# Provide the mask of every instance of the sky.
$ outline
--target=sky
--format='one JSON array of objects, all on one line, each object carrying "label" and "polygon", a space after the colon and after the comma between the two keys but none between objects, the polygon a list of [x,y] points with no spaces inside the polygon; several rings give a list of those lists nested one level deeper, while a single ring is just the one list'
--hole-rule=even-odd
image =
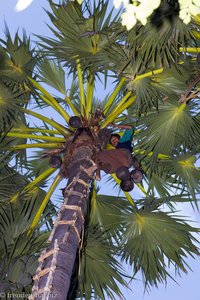
[{"label": "sky", "polygon": [[[28,35],[32,35],[32,40],[37,39],[32,34],[40,34],[44,36],[49,36],[50,32],[46,24],[49,20],[43,8],[48,9],[48,1],[44,0],[25,0],[24,2],[30,5],[24,10],[17,12],[16,8],[17,0],[0,0],[0,38],[4,37],[4,22],[5,20],[12,36],[19,28],[19,33],[21,33],[23,28],[25,29]],[[168,283],[167,287],[160,285],[158,289],[154,288],[148,293],[143,294],[143,285],[141,280],[134,280],[130,286],[133,291],[123,291],[126,300],[186,300],[190,299],[195,300],[199,300],[200,264],[200,259],[193,260],[189,258],[187,261],[194,272],[188,271],[188,274],[183,274],[181,278],[177,276],[177,284],[171,280]],[[190,217],[197,222],[194,226],[199,226],[200,218],[198,213],[193,211],[190,205],[184,208],[182,215],[192,216]],[[105,185],[103,189],[107,189],[108,194],[112,194],[109,185]],[[17,4],[18,11],[22,7],[20,2]],[[137,192],[134,188],[134,193]],[[112,5],[112,0],[110,0],[110,1]]]}]

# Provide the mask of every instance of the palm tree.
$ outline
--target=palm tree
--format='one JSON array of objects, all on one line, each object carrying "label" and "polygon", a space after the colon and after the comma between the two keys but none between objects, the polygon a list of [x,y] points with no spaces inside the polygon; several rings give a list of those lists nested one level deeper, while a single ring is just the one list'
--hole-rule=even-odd
[{"label": "palm tree", "polygon": [[[34,278],[31,299],[58,299],[93,298],[105,299],[106,294],[112,299],[123,297],[118,284],[127,286],[125,273],[121,264],[117,262],[117,257],[131,265],[133,270],[130,279],[141,270],[144,280],[145,287],[157,286],[159,282],[166,282],[169,276],[167,264],[174,266],[176,271],[186,272],[185,256],[193,256],[198,254],[197,241],[193,234],[200,231],[176,215],[176,202],[188,202],[197,207],[196,195],[199,191],[199,170],[195,164],[198,158],[200,135],[200,125],[198,112],[199,70],[198,48],[199,30],[199,20],[197,16],[187,27],[178,19],[176,12],[169,18],[163,18],[163,24],[159,25],[155,22],[155,17],[145,26],[136,25],[129,33],[121,26],[118,14],[114,18],[107,1],[87,1],[81,5],[76,2],[67,1],[57,4],[49,0],[52,12],[47,12],[52,23],[50,27],[55,38],[41,37],[39,43],[40,51],[30,50],[29,39],[20,40],[17,34],[13,43],[8,33],[6,42],[2,41],[2,54],[3,60],[1,80],[1,93],[0,104],[5,110],[0,116],[2,132],[1,136],[2,164],[7,160],[6,166],[17,152],[17,164],[9,169],[10,173],[18,171],[16,176],[20,178],[12,181],[6,172],[3,177],[5,183],[7,177],[17,189],[10,191],[8,186],[1,194],[8,194],[2,201],[7,208],[11,204],[17,211],[16,216],[22,214],[22,245],[30,244],[25,256],[36,258],[39,250],[44,247],[44,230],[50,228],[53,211],[50,199],[61,179],[67,179],[67,184],[62,193],[64,198],[52,231],[48,239],[48,247],[42,251]],[[133,199],[134,193],[124,192],[124,196],[112,196],[101,195],[96,180],[97,176],[99,151],[103,151],[108,146],[109,130],[118,125],[128,123],[135,127],[134,146],[134,154],[141,163],[144,174],[143,183],[136,184],[144,195],[143,199]],[[95,87],[101,79],[106,83],[113,78],[113,90],[103,99],[95,97]],[[7,277],[8,271],[4,265],[4,281],[8,290],[24,289],[31,284],[24,281],[13,286],[13,280]],[[120,185],[120,180],[114,173],[109,175],[110,183],[116,186]],[[46,194],[42,188],[53,173],[54,178]],[[28,160],[26,149],[37,149],[34,159]],[[10,219],[8,212],[2,207],[2,223],[4,228],[5,216]],[[21,248],[16,244],[18,257],[23,257],[25,247]],[[53,119],[45,114],[48,108],[53,109]],[[28,116],[38,120],[36,126],[34,121],[27,121]],[[28,266],[32,262],[26,261],[24,265]],[[65,75],[68,75],[66,89]],[[38,199],[33,207],[36,194]],[[33,274],[34,265],[29,274]],[[164,5],[171,5],[166,0]],[[41,163],[37,167],[38,159]]]}]

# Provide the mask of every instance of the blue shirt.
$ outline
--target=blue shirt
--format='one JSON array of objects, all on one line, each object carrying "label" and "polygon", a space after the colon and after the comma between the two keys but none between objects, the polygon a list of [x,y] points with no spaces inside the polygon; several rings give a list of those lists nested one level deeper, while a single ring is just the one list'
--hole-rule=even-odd
[{"label": "blue shirt", "polygon": [[132,154],[132,138],[135,130],[134,129],[134,128],[130,129],[125,130],[116,147],[117,149],[121,148],[128,149]]}]

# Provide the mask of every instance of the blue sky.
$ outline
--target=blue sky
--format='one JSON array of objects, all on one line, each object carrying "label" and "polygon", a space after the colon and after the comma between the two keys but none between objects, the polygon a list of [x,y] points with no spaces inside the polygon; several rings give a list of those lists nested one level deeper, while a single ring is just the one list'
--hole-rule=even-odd
[{"label": "blue sky", "polygon": [[[167,287],[161,285],[158,289],[154,289],[148,294],[143,295],[143,285],[141,280],[134,280],[130,286],[133,292],[124,291],[124,296],[126,300],[173,300],[189,300],[187,299],[198,300],[199,298],[199,285],[198,287],[200,276],[200,263],[199,259],[193,260],[189,260],[187,261],[193,270],[193,272],[189,271],[187,275],[183,274],[182,278],[178,277],[177,278],[178,285],[172,281],[169,281]],[[43,9],[44,8],[48,9],[48,2],[45,0],[34,0],[30,6],[25,10],[17,13],[14,8],[18,0],[0,0],[0,37],[3,37],[4,27],[4,20],[6,21],[9,29],[12,35],[16,32],[19,27],[21,33],[22,32],[21,28],[25,28],[28,34],[39,34],[48,36],[51,33],[45,23],[49,22],[46,14]],[[194,213],[190,206],[184,208],[182,215],[189,215],[199,223],[200,218],[198,213]],[[107,184],[104,188],[104,192],[112,193],[112,192]],[[32,37],[32,40],[35,40],[35,37]],[[132,195],[135,196],[135,190]],[[112,0],[109,1],[112,3]]]}]

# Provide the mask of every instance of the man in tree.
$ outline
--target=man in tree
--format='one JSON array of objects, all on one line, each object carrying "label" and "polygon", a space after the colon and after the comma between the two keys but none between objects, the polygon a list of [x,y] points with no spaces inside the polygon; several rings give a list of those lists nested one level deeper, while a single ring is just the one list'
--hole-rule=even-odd
[{"label": "man in tree", "polygon": [[132,140],[134,132],[134,127],[130,125],[116,125],[112,124],[113,127],[117,127],[125,130],[122,136],[118,135],[120,134],[115,133],[111,135],[110,143],[117,149],[118,149],[122,148],[127,149],[132,153]]},{"label": "man in tree", "polygon": [[[131,125],[122,124],[120,125],[109,124],[113,127],[121,128],[126,130],[120,138],[120,135],[115,133],[111,135],[110,144],[116,149],[107,150],[103,150],[99,152],[98,159],[99,169],[104,171],[106,173],[116,173],[117,177],[122,180],[120,187],[125,191],[131,191],[134,186],[133,182],[137,183],[141,181],[143,176],[141,170],[141,165],[135,157],[132,157],[132,140],[134,132],[134,127]],[[130,172],[129,170],[133,165],[135,169]]]}]

